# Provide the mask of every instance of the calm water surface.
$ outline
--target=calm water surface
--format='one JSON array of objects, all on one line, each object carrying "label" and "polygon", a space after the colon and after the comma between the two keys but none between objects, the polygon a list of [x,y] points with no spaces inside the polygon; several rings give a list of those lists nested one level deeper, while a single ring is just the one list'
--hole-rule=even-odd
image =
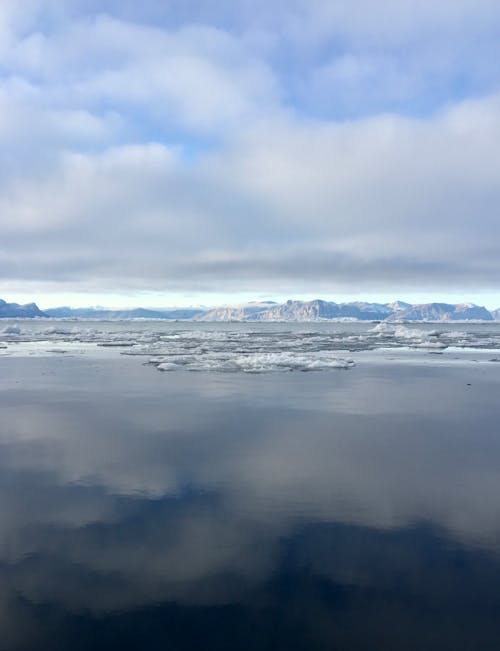
[{"label": "calm water surface", "polygon": [[406,650],[498,650],[500,646],[500,364],[426,362],[432,355],[396,364],[375,357],[348,370],[313,373],[161,373],[138,358],[109,353],[105,356],[3,356],[0,360],[0,650],[5,651],[132,649]]}]

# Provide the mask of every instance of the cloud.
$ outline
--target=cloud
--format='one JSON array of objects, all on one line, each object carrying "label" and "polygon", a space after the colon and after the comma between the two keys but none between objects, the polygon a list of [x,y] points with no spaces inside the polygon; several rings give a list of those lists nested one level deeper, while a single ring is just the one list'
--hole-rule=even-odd
[{"label": "cloud", "polygon": [[491,145],[500,135],[499,75],[492,63],[497,47],[491,28],[499,9],[491,2],[401,3],[386,0],[376,15],[367,3],[298,2],[278,4],[272,13],[261,3],[218,3],[210,15],[198,4],[116,3],[31,1],[22,14],[17,3],[5,2],[0,12],[3,66],[0,81],[0,226],[0,273],[9,286],[38,282],[54,288],[59,283],[90,290],[165,289],[227,291],[410,289],[433,287],[484,289],[497,286],[500,268],[492,242],[499,236],[497,215],[500,156]]}]

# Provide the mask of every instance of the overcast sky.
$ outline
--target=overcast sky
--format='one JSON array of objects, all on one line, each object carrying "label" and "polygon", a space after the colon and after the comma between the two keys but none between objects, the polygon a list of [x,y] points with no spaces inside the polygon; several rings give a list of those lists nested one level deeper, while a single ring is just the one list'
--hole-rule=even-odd
[{"label": "overcast sky", "polygon": [[472,299],[497,308],[500,304],[500,7],[498,0],[95,0],[0,0],[0,298],[37,301],[43,306],[59,304],[160,305],[241,300],[248,297],[413,298]]}]

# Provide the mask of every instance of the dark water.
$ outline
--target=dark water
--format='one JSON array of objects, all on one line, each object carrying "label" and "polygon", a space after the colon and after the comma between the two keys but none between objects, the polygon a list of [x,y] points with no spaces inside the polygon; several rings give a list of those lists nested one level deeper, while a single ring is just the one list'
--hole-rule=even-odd
[{"label": "dark water", "polygon": [[485,650],[500,650],[500,365],[371,364],[343,372],[253,375],[175,372],[162,374],[132,358],[2,358],[0,368],[0,650],[189,650],[193,649]]}]

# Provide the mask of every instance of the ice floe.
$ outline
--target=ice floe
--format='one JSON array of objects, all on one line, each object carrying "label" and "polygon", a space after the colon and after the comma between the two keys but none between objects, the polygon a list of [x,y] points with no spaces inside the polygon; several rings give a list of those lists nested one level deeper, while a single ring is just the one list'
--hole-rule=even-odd
[{"label": "ice floe", "polygon": [[[327,371],[333,369],[350,369],[354,364],[353,357],[362,351],[412,350],[421,355],[468,349],[500,351],[500,324],[476,325],[458,327],[447,324],[441,329],[420,324],[400,324],[383,322],[379,324],[318,324],[306,329],[302,326],[270,324],[168,324],[155,322],[123,323],[94,322],[91,327],[81,322],[48,324],[22,321],[22,324],[8,322],[0,332],[0,355],[20,355],[29,348],[29,355],[75,350],[78,345],[78,352],[101,351],[100,354],[136,356],[161,371],[175,371],[180,370],[259,373],[275,371]],[[494,351],[488,359],[496,358]]]},{"label": "ice floe", "polygon": [[155,365],[159,371],[171,371],[181,369],[195,371],[207,371],[261,373],[276,371],[318,371],[332,369],[348,369],[355,365],[353,360],[340,358],[333,355],[324,355],[313,354],[305,355],[282,352],[277,353],[254,353],[234,355],[233,357],[207,353],[196,356],[182,356],[160,357],[150,359],[150,363]]}]

